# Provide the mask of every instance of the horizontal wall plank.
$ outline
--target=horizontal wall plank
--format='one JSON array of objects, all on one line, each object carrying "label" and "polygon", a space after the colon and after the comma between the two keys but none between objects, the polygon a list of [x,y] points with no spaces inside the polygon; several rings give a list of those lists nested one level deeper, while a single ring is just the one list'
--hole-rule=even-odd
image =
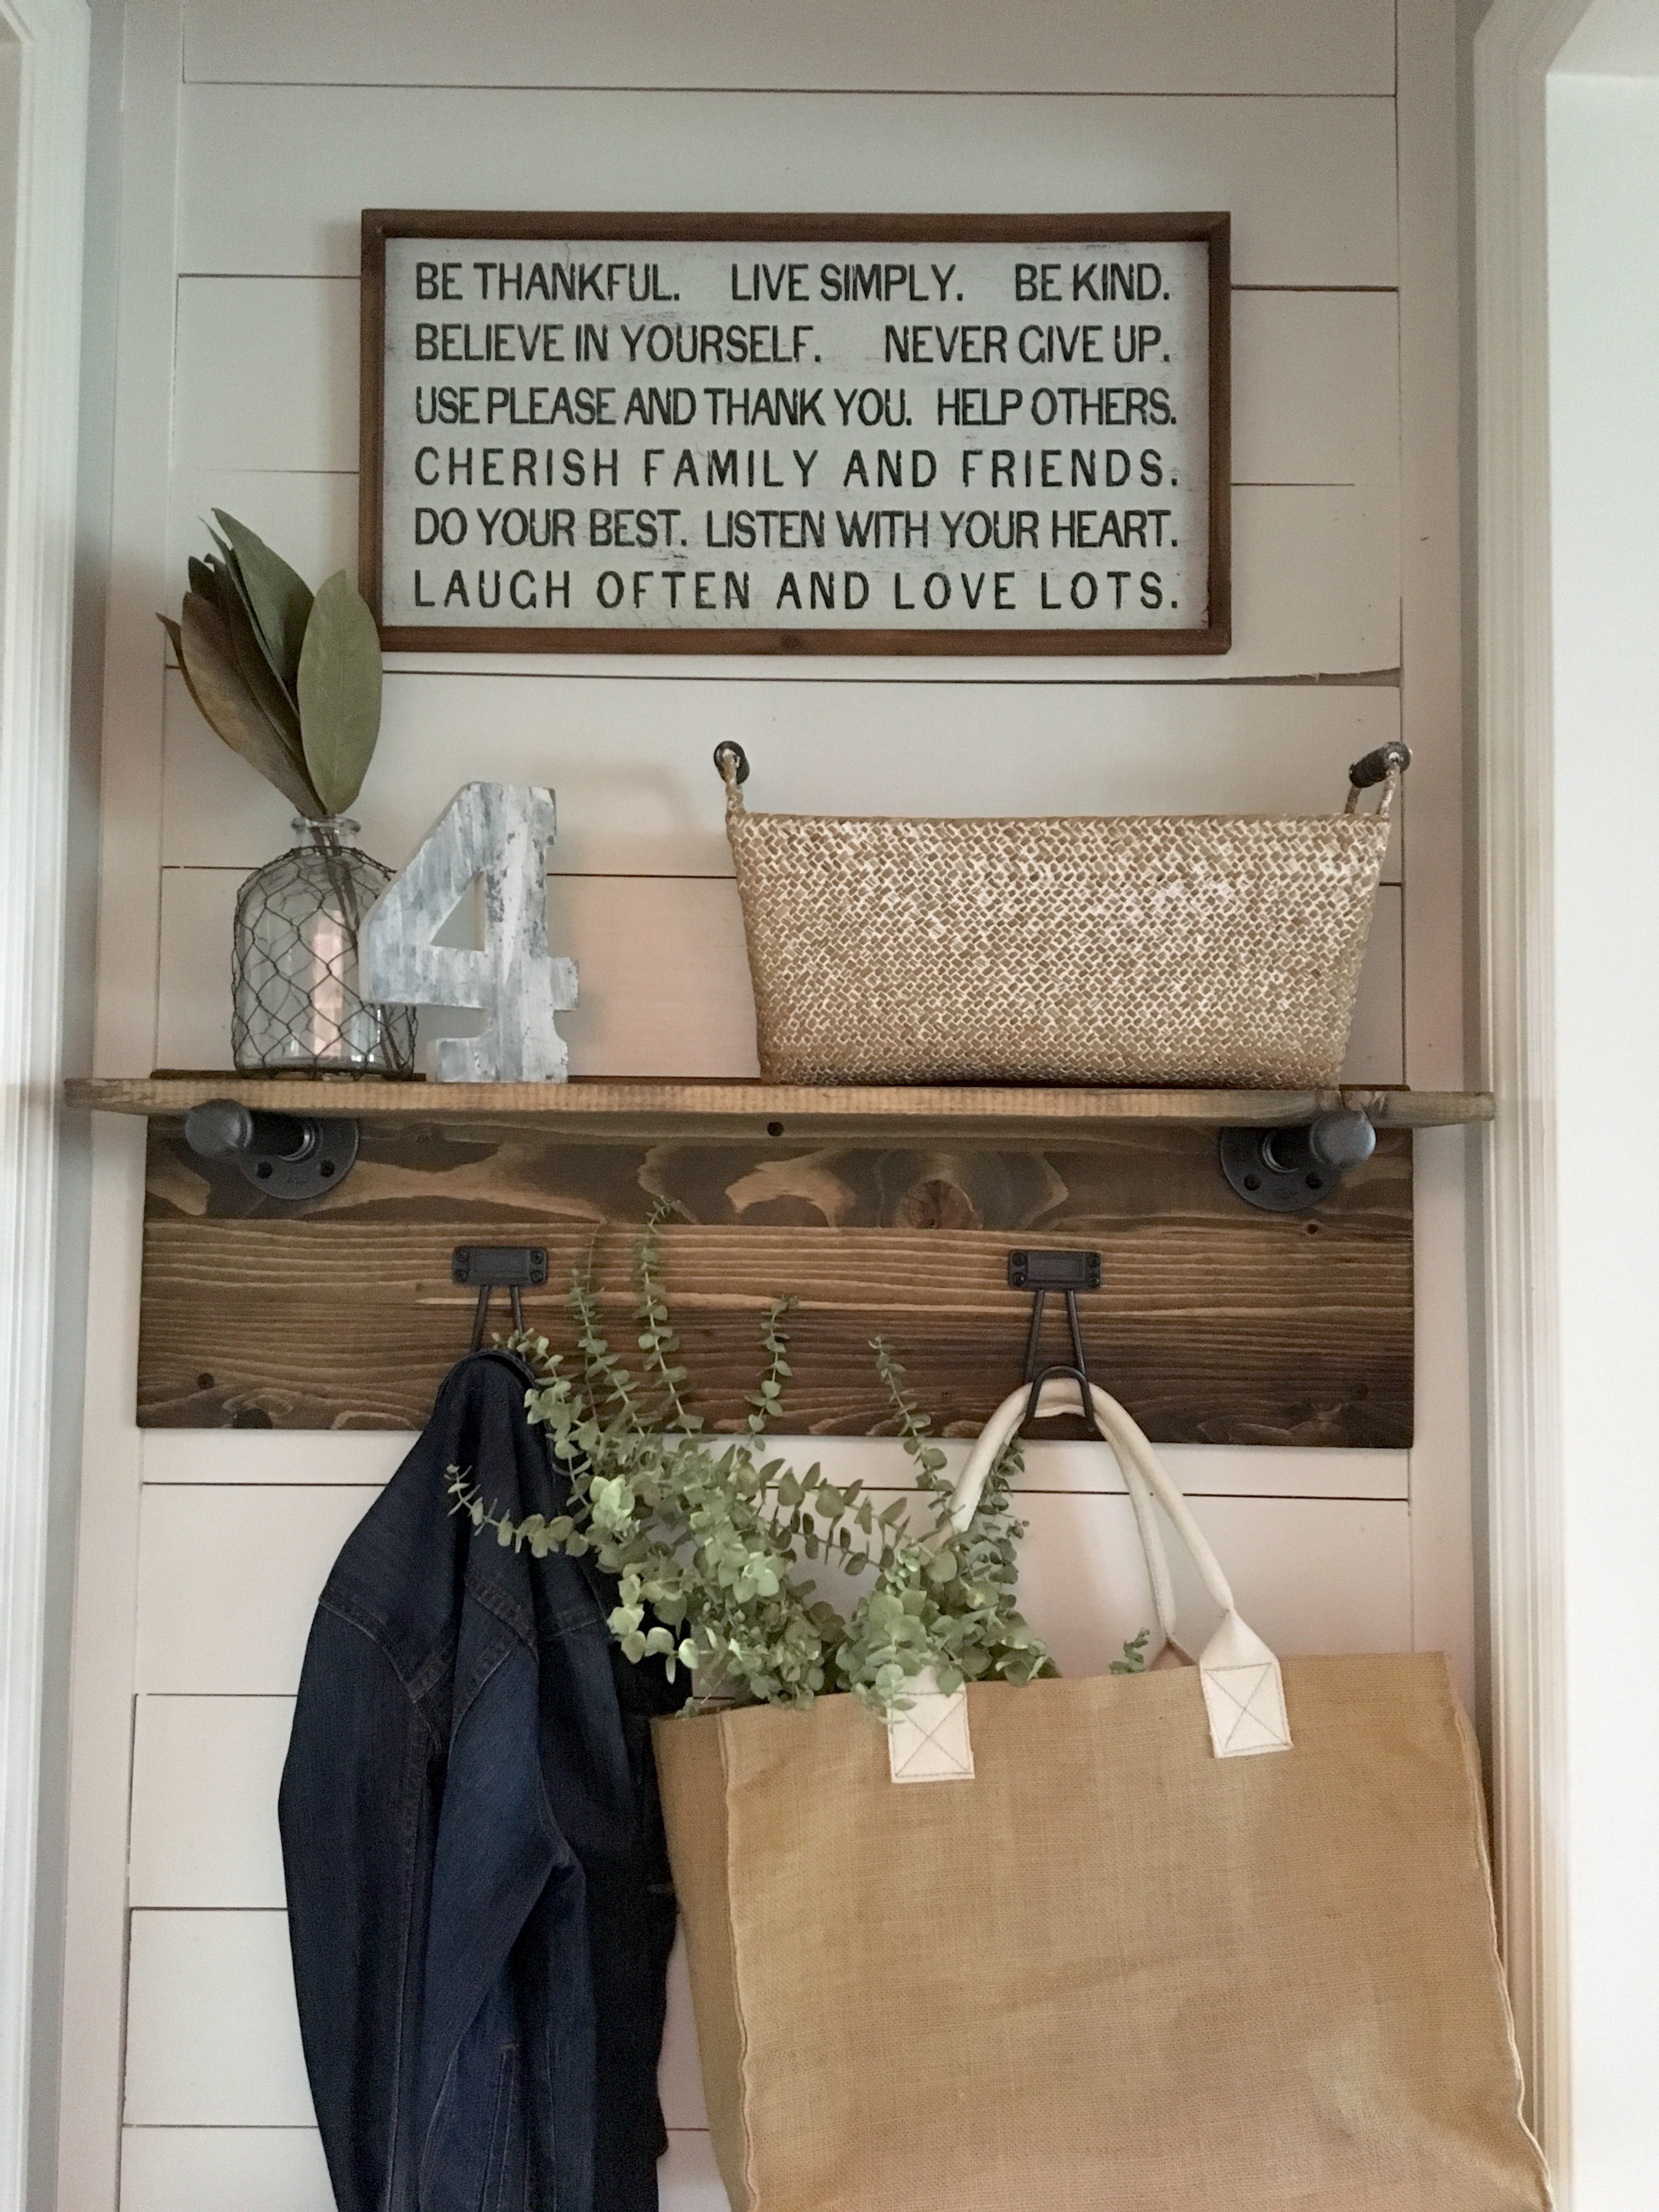
[{"label": "horizontal wall plank", "polygon": [[310,2124],[290,2128],[129,2126],[123,2131],[119,2212],[336,2212],[319,2136]]},{"label": "horizontal wall plank", "polygon": [[1235,485],[1279,483],[1393,484],[1399,473],[1398,299],[1393,293],[1240,292],[1232,301],[1232,474]]},{"label": "horizontal wall plank", "polygon": [[343,1486],[307,1489],[146,1490],[141,1511],[138,1633],[134,1686],[138,1692],[255,1696],[294,1694],[318,1595],[340,1547],[378,1492]]},{"label": "horizontal wall plank", "polygon": [[131,1919],[125,2119],[129,2125],[311,2128],[315,2122],[295,2006],[286,1913],[276,1911],[134,1911]]},{"label": "horizontal wall plank", "polygon": [[[744,1077],[757,1073],[753,1005],[735,882],[728,878],[572,876],[552,878],[550,890],[552,949],[578,961],[580,997],[577,1008],[557,1017],[574,1075]],[[166,868],[162,873],[157,1066],[178,1068],[230,1068],[230,956],[232,918],[241,876],[238,868]],[[1402,1079],[1399,890],[1385,884],[1378,892],[1343,1080],[1354,1083],[1399,1083]],[[422,1036],[447,1033],[441,1016],[422,1017]]]},{"label": "horizontal wall plank", "polygon": [[[173,465],[187,470],[354,472],[358,465],[358,284],[353,279],[195,277],[180,281],[176,327]],[[1243,292],[1233,299],[1232,477],[1235,483],[1392,483],[1399,473],[1397,301],[1391,293]]]},{"label": "horizontal wall plank", "polygon": [[[406,1431],[147,1430],[141,1439],[144,1481],[150,1484],[377,1485],[391,1478],[411,1445]],[[1286,1447],[1193,1446],[1161,1445],[1160,1455],[1181,1488],[1190,1495],[1406,1498],[1408,1495],[1407,1452],[1353,1449],[1336,1452]],[[908,1463],[892,1439],[833,1437],[795,1437],[780,1434],[775,1441],[782,1455],[819,1462],[828,1479],[838,1483],[858,1480],[902,1488]],[[1109,1492],[1123,1488],[1115,1462],[1096,1444],[1036,1440],[1026,1446],[1024,1490]],[[969,1443],[948,1437],[942,1445],[952,1471],[966,1458]],[[465,1349],[461,1332],[456,1340],[457,1357]]]},{"label": "horizontal wall plank", "polygon": [[[745,746],[754,771],[745,795],[757,810],[802,813],[1017,815],[1214,812],[1310,814],[1340,811],[1350,763],[1399,735],[1399,692],[1386,686],[994,684],[971,695],[980,743],[963,744],[963,692],[953,684],[823,684],[776,691],[739,681],[468,674],[462,662],[443,674],[392,669],[386,678],[380,749],[355,811],[365,848],[392,867],[402,867],[463,781],[476,779],[550,785],[559,805],[554,872],[718,876],[732,872],[714,748],[730,738]],[[167,675],[162,845],[164,866],[252,869],[291,843],[292,809],[206,726],[175,670]],[[1398,833],[1385,863],[1384,880],[1400,880]]]},{"label": "horizontal wall plank", "polygon": [[358,466],[359,283],[356,278],[188,277],[179,281],[175,328],[172,460],[173,468],[243,471],[356,472]]},{"label": "horizontal wall plank", "polygon": [[[735,884],[730,878],[558,877],[550,886],[552,950],[578,962],[580,1001],[557,1018],[569,1047],[572,1074],[754,1075],[757,1072],[753,1004]],[[158,1065],[181,1067],[230,1067],[230,927],[241,875],[238,870],[167,869],[162,876]],[[458,1022],[422,1017],[422,1037],[457,1032]]]},{"label": "horizontal wall plank", "polygon": [[516,0],[471,0],[464,11],[429,0],[335,0],[326,9],[289,0],[191,0],[185,9],[185,77],[193,82],[792,88],[803,90],[1393,94],[1394,14],[1389,0],[1252,0],[1249,10],[1220,0],[1030,0],[1012,12],[994,0],[911,0],[901,9],[878,0],[775,0],[760,15],[743,0],[701,0],[692,37],[674,0],[635,0],[625,9],[605,0],[564,0],[556,13],[526,9]]},{"label": "horizontal wall plank", "polygon": [[143,1697],[137,1699],[128,1897],[132,1907],[282,1907],[284,1893],[276,1814],[277,1790],[290,1729],[293,1706],[288,1698]]},{"label": "horizontal wall plank", "polygon": [[[1098,691],[1115,684],[1207,683],[1395,671],[1400,657],[1398,495],[1394,484],[1240,486],[1233,497],[1233,649],[1222,659],[1122,658],[1078,677],[1070,663],[1057,679],[1053,661],[993,659],[950,664],[952,684],[1073,683]],[[169,483],[169,599],[175,607],[185,585],[187,557],[208,546],[203,519],[222,506],[246,521],[313,582],[341,568],[356,574],[356,479],[353,475],[176,471]],[[943,680],[939,661],[870,657],[811,662],[684,662],[653,656],[647,667],[629,655],[466,656],[414,654],[398,657],[395,665],[524,677],[541,672],[633,679],[744,680],[775,688],[783,684]]]},{"label": "horizontal wall plank", "polygon": [[[313,2128],[261,2129],[216,2127],[129,2127],[123,2132],[120,2212],[335,2212],[319,2137]],[[659,2212],[726,2212],[727,2202],[706,2132],[672,2130],[668,2150],[659,2168]]]},{"label": "horizontal wall plank", "polygon": [[182,101],[178,267],[182,274],[353,276],[359,267],[358,210],[366,206],[902,211],[1229,210],[1233,216],[1233,281],[1250,286],[1392,286],[1397,270],[1394,105],[1372,98],[909,98],[707,93],[590,93],[194,84]]},{"label": "horizontal wall plank", "polygon": [[[224,1486],[147,1488],[142,1514],[137,1684],[141,1694],[282,1696],[293,1693],[318,1595],[342,1544],[377,1492],[346,1486],[301,1489]],[[1194,1510],[1230,1574],[1244,1617],[1284,1654],[1410,1648],[1408,1508],[1397,1501],[1200,1498]],[[1030,1528],[1024,1552],[1025,1610],[1066,1673],[1100,1673],[1147,1621],[1149,1600],[1127,1498],[1037,1493],[1022,1509]],[[1184,1615],[1196,1629],[1211,1611],[1179,1558],[1175,1565]]]}]

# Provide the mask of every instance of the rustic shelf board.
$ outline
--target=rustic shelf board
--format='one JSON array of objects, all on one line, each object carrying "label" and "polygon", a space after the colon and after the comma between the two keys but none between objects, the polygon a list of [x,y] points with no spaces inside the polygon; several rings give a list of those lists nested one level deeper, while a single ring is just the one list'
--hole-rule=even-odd
[{"label": "rustic shelf board", "polygon": [[938,1132],[959,1141],[1074,1142],[1127,1126],[1291,1126],[1340,1104],[1363,1107],[1380,1129],[1410,1129],[1483,1122],[1493,1115],[1490,1093],[1356,1087],[1320,1091],[1044,1088],[1035,1086],[802,1086],[738,1081],[579,1079],[568,1084],[438,1085],[368,1079],[262,1078],[212,1072],[73,1079],[65,1090],[73,1108],[175,1118],[203,1101],[228,1097],[253,1108],[355,1116],[365,1122],[525,1124],[567,1141],[605,1141],[680,1133],[705,1142],[819,1135],[843,1142],[872,1135],[891,1142]]},{"label": "rustic shelf board", "polygon": [[[1006,1286],[1006,1254],[1020,1243],[1099,1249],[1104,1285],[1080,1302],[1091,1367],[1159,1441],[1401,1447],[1411,1442],[1413,1376],[1412,1136],[1386,1123],[1376,1153],[1312,1216],[1265,1216],[1234,1196],[1217,1164],[1217,1094],[1151,1094],[1204,1102],[1203,1117],[1138,1113],[1018,1123],[1009,1138],[981,1102],[1150,1095],[928,1092],[916,1116],[812,1124],[788,1101],[848,1096],[740,1085],[574,1085],[556,1097],[590,1097],[591,1128],[514,1103],[477,1113],[409,1086],[251,1085],[219,1076],[130,1085],[125,1111],[150,1113],[138,1419],[149,1426],[417,1427],[470,1333],[471,1296],[448,1281],[453,1246],[480,1242],[547,1246],[550,1283],[526,1297],[526,1320],[563,1347],[573,1340],[564,1295],[574,1269],[590,1267],[617,1343],[632,1339],[630,1262],[640,1225],[662,1198],[678,1210],[663,1235],[667,1285],[698,1407],[720,1428],[740,1427],[762,1364],[760,1322],[775,1296],[795,1295],[785,1430],[856,1434],[891,1427],[869,1342],[880,1334],[907,1367],[910,1388],[945,1431],[973,1432],[1019,1376],[1030,1300]],[[364,1117],[359,1162],[340,1188],[300,1208],[269,1200],[232,1168],[200,1161],[185,1145],[177,1116],[199,1097],[336,1108],[372,1089],[401,1103]],[[780,1104],[787,1137],[766,1134],[767,1108],[727,1106],[756,1093]],[[960,1097],[981,1103],[949,1127],[933,1103]],[[714,1126],[684,1103],[690,1095],[714,1099]]]}]

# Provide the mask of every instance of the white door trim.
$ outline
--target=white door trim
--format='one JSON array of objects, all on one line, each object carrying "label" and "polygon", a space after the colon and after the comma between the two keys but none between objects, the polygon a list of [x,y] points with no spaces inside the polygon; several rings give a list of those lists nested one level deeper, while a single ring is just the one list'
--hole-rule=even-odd
[{"label": "white door trim", "polygon": [[1498,0],[1475,38],[1476,327],[1479,446],[1480,796],[1482,1016],[1485,1071],[1498,1102],[1485,1190],[1488,1466],[1495,1811],[1500,1923],[1535,2126],[1559,2180],[1571,2170],[1565,1844],[1565,1628],[1556,1256],[1549,436],[1546,76],[1589,0]]},{"label": "white door trim", "polygon": [[47,1512],[52,1451],[52,1346],[68,801],[70,656],[75,536],[82,252],[89,30],[86,0],[0,0],[0,36],[16,122],[16,172],[0,179],[7,238],[0,238],[0,321],[5,344],[3,495],[0,526],[0,2212],[22,2212],[26,2202]]}]

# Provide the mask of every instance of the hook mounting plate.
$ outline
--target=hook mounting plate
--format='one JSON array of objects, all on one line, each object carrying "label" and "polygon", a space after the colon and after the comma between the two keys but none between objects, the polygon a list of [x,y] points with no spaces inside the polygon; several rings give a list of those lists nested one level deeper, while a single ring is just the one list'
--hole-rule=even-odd
[{"label": "hook mounting plate", "polygon": [[548,1257],[545,1247],[466,1246],[454,1248],[452,1255],[452,1279],[458,1286],[475,1288],[478,1291],[471,1346],[475,1351],[482,1348],[493,1290],[501,1288],[507,1290],[515,1334],[523,1334],[522,1292],[525,1288],[544,1286],[548,1279]]},{"label": "hook mounting plate", "polygon": [[[1098,1438],[1100,1433],[1094,1414],[1077,1304],[1079,1291],[1099,1290],[1102,1280],[1101,1258],[1098,1250],[1018,1249],[1008,1253],[1007,1278],[1011,1288],[1032,1291],[1032,1311],[1027,1342],[1024,1381],[1029,1387],[1027,1407],[1018,1433],[1024,1437],[1036,1418],[1043,1385],[1050,1379],[1070,1376],[1078,1385],[1085,1432]],[[1072,1351],[1072,1361],[1041,1365],[1041,1339],[1047,1294],[1052,1290],[1060,1291],[1064,1299]]]}]

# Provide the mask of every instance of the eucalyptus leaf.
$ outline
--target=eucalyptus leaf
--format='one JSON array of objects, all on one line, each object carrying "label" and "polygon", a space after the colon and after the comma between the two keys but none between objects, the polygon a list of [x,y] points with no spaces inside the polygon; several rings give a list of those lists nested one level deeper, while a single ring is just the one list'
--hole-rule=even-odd
[{"label": "eucalyptus leaf", "polygon": [[250,612],[275,672],[295,696],[303,644],[313,606],[313,596],[302,579],[252,530],[222,509],[214,508],[214,514],[234,556],[238,579],[246,590]]},{"label": "eucalyptus leaf", "polygon": [[185,595],[182,623],[163,623],[173,641],[185,683],[203,717],[231,749],[242,756],[301,812],[315,819],[326,811],[310,780],[293,760],[250,696],[238,670],[229,632],[216,606],[203,595],[193,592]]},{"label": "eucalyptus leaf", "polygon": [[378,632],[372,614],[342,570],[322,584],[313,604],[299,664],[298,695],[305,759],[311,779],[332,814],[347,811],[356,800],[374,753],[381,720],[382,659]]}]

